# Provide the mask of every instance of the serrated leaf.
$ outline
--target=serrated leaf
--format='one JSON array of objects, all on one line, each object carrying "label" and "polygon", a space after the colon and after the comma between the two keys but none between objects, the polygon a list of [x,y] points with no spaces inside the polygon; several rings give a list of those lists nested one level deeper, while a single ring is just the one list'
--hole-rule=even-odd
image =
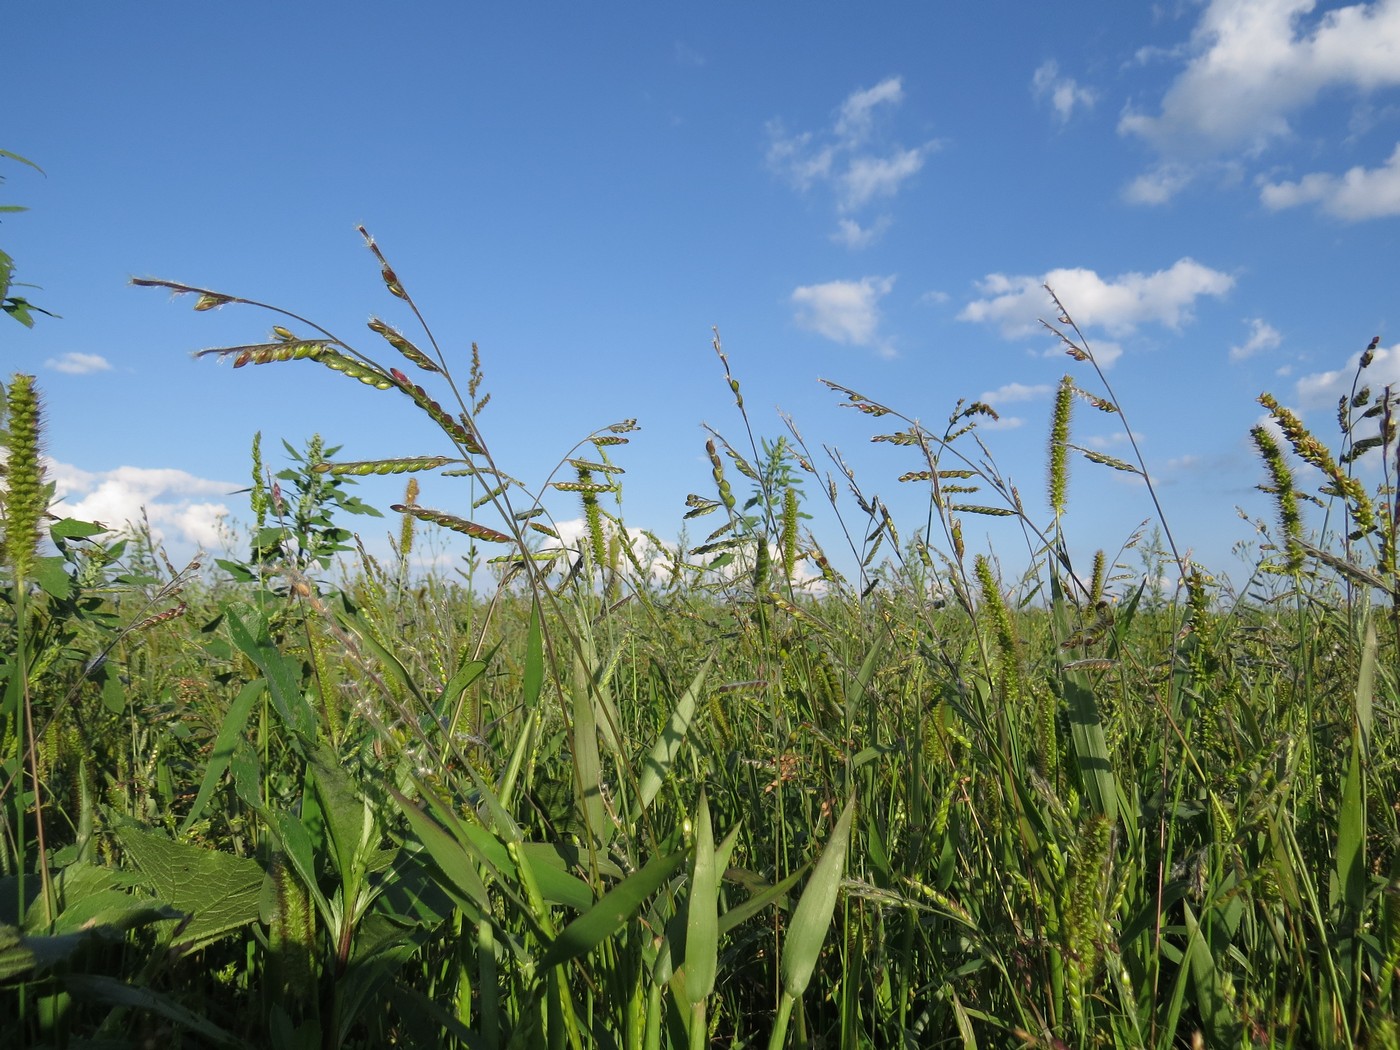
[{"label": "serrated leaf", "polygon": [[128,855],[134,860],[160,900],[191,917],[180,930],[173,945],[177,950],[190,951],[208,944],[238,928],[258,919],[264,871],[257,861],[172,840],[160,833],[146,829],[132,821],[121,821],[115,831]]}]

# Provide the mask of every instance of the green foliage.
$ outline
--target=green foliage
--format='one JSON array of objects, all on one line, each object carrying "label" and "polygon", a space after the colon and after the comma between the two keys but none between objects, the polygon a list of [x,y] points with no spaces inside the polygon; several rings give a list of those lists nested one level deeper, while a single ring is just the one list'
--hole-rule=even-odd
[{"label": "green foliage", "polygon": [[[30,302],[25,297],[10,294],[12,289],[20,286],[13,280],[16,268],[13,257],[0,248],[0,309],[27,327],[33,327],[34,322],[33,313],[37,312],[51,316],[57,316]],[[42,172],[33,162],[8,150],[0,149],[0,159],[14,161]],[[0,204],[0,213],[16,213],[26,210],[22,205]],[[5,178],[0,175],[0,185]]]},{"label": "green foliage", "polygon": [[[776,441],[756,433],[727,358],[715,343],[745,440],[706,435],[715,494],[688,498],[686,520],[723,520],[699,545],[671,550],[622,526],[622,468],[611,459],[636,423],[604,426],[567,451],[548,478],[529,486],[501,470],[483,427],[480,358],[473,347],[461,395],[431,330],[412,340],[376,316],[370,332],[418,370],[423,385],[285,311],[315,339],[274,327],[274,342],[230,349],[268,367],[334,366],[437,424],[441,449],[337,465],[316,438],[274,478],[255,443],[253,553],[212,582],[163,568],[154,551],[99,542],[97,526],[59,521],[26,571],[4,566],[4,866],[0,892],[0,1043],[14,1045],[593,1047],[626,1050],[689,1046],[1386,1046],[1400,1023],[1400,881],[1393,491],[1359,491],[1348,467],[1369,454],[1394,458],[1391,399],[1359,388],[1342,408],[1343,448],[1334,454],[1277,410],[1287,446],[1322,477],[1317,499],[1335,510],[1314,533],[1296,486],[1284,536],[1239,593],[1178,555],[1168,528],[1077,565],[1068,485],[1072,397],[1123,420],[1115,400],[1066,380],[1050,430],[1048,517],[1028,511],[980,438],[988,405],[960,403],[934,428],[850,388],[831,385],[905,462],[896,477],[928,491],[925,525],[909,535],[833,449],[825,476],[795,425]],[[388,570],[355,545],[341,518],[360,507],[340,486],[363,474],[432,472],[463,479],[457,506],[420,508],[413,484],[396,510],[414,527],[443,526],[480,541],[492,573],[410,573],[411,528]],[[1011,517],[1029,539],[1031,568],[1016,582],[963,543],[964,518]],[[801,524],[808,490],[831,503],[857,568],[848,582]],[[587,527],[566,543],[541,495],[556,495]],[[389,294],[420,321],[406,284],[370,242]],[[1069,355],[1094,372],[1092,351],[1056,301]],[[198,310],[249,302],[194,286],[164,286],[195,295]],[[356,551],[326,590],[306,578]],[[1083,454],[1093,469],[1147,468]],[[1271,488],[1290,470],[1276,441]]]}]

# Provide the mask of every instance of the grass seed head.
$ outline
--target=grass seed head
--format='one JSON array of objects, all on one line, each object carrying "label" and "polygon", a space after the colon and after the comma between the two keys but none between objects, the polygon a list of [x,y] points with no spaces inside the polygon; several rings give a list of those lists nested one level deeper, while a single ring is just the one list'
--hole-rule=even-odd
[{"label": "grass seed head", "polygon": [[15,374],[5,399],[9,428],[9,455],[6,467],[7,484],[4,499],[4,547],[5,559],[18,582],[28,579],[32,572],[40,540],[40,524],[47,509],[48,494],[41,452],[42,406],[33,375]]}]

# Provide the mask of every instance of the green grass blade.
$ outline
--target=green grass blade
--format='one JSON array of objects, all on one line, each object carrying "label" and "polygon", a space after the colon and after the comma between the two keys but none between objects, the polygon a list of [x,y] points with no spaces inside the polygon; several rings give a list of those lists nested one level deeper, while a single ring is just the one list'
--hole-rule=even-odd
[{"label": "green grass blade", "polygon": [[598,738],[597,710],[591,670],[577,654],[574,665],[573,698],[573,724],[571,728],[572,750],[579,795],[577,805],[580,818],[587,829],[591,840],[599,846],[605,846],[611,837],[612,827],[602,795],[602,774]]},{"label": "green grass blade", "polygon": [[1355,916],[1364,911],[1369,877],[1366,860],[1366,834],[1367,830],[1365,780],[1364,771],[1365,761],[1359,726],[1354,732],[1351,755],[1342,787],[1341,802],[1338,820],[1336,870],[1337,885],[1344,903]]},{"label": "green grass blade", "polygon": [[694,676],[691,683],[678,700],[668,721],[643,764],[638,780],[639,814],[650,806],[670,772],[695,716],[698,701],[713,660],[712,656],[706,659]]},{"label": "green grass blade", "polygon": [[527,635],[522,687],[525,706],[531,712],[537,704],[543,688],[544,674],[543,632],[540,608],[537,602],[531,605],[531,616]]},{"label": "green grass blade", "polygon": [[702,1004],[714,990],[718,952],[718,896],[719,882],[710,813],[705,792],[702,788],[696,816],[694,858],[687,915],[685,967],[686,996],[692,1005]]},{"label": "green grass blade", "polygon": [[459,898],[475,906],[478,918],[491,912],[491,903],[485,886],[473,860],[462,845],[448,832],[405,796],[390,788],[390,793],[407,819],[414,832],[442,873],[446,877]]},{"label": "green grass blade", "polygon": [[1103,815],[1115,823],[1118,815],[1118,785],[1111,763],[1105,734],[1098,710],[1097,698],[1084,672],[1061,669],[1061,679],[1067,700],[1072,752],[1093,811]]},{"label": "green grass blade", "polygon": [[585,912],[566,926],[548,947],[537,965],[542,970],[565,963],[586,954],[618,930],[638,913],[644,903],[671,875],[686,857],[685,851],[679,850],[669,855],[655,858],[614,887]]},{"label": "green grass blade", "polygon": [[856,801],[853,795],[840,815],[828,842],[793,913],[782,955],[780,971],[784,993],[795,999],[802,995],[810,980],[832,922],[840,884],[844,872],[847,848]]},{"label": "green grass blade", "polygon": [[231,762],[237,744],[245,730],[254,704],[266,688],[266,680],[258,679],[244,685],[226,713],[219,730],[195,800],[180,827],[181,834],[186,833],[201,816],[209,800]]}]

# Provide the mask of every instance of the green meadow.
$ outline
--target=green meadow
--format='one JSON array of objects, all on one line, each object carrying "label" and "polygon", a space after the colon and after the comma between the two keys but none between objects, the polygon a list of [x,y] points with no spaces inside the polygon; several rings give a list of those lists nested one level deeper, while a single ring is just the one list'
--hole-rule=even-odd
[{"label": "green meadow", "polygon": [[[1315,435],[1272,398],[1253,436],[1275,519],[1257,524],[1255,564],[1232,583],[1189,560],[1137,453],[1120,460],[1075,445],[1076,417],[1103,412],[1134,431],[1066,305],[1047,294],[1047,321],[1068,355],[1048,434],[1042,492],[1022,494],[998,472],[985,404],[891,406],[833,384],[833,396],[865,416],[901,484],[928,493],[924,519],[900,523],[872,487],[793,428],[766,436],[744,406],[741,368],[715,338],[715,401],[733,423],[704,444],[713,479],[677,510],[692,541],[681,548],[626,526],[619,515],[632,422],[609,425],[565,449],[549,478],[518,479],[490,432],[488,373],[477,356],[446,356],[386,258],[365,235],[391,306],[420,321],[405,333],[375,318],[354,347],[297,314],[216,291],[145,279],[198,310],[242,310],[253,342],[205,353],[307,385],[358,382],[381,391],[380,411],[426,416],[442,437],[434,456],[347,462],[318,438],[302,449],[253,443],[247,532],[237,551],[196,566],[172,565],[146,531],[120,537],[53,513],[43,466],[43,399],[28,375],[5,384],[0,683],[0,1044],[10,1047],[536,1047],[613,1050],[671,1047],[1400,1047],[1400,749],[1395,732],[1400,615],[1397,396],[1358,373],[1332,433]],[[1080,554],[1070,527],[1074,469],[1128,472],[1154,524],[1117,552]],[[402,501],[382,510],[396,535],[390,556],[369,554],[354,536],[368,515],[355,480],[401,475]],[[1008,520],[1025,536],[1014,578],[963,540],[988,515]],[[457,572],[416,569],[439,529],[473,551]],[[421,505],[416,474],[450,474],[461,495],[450,506]],[[562,535],[547,506],[583,520],[578,535]],[[817,538],[807,525],[818,506],[837,532]],[[236,397],[242,372],[209,375]],[[946,411],[937,429],[913,418]]]}]

